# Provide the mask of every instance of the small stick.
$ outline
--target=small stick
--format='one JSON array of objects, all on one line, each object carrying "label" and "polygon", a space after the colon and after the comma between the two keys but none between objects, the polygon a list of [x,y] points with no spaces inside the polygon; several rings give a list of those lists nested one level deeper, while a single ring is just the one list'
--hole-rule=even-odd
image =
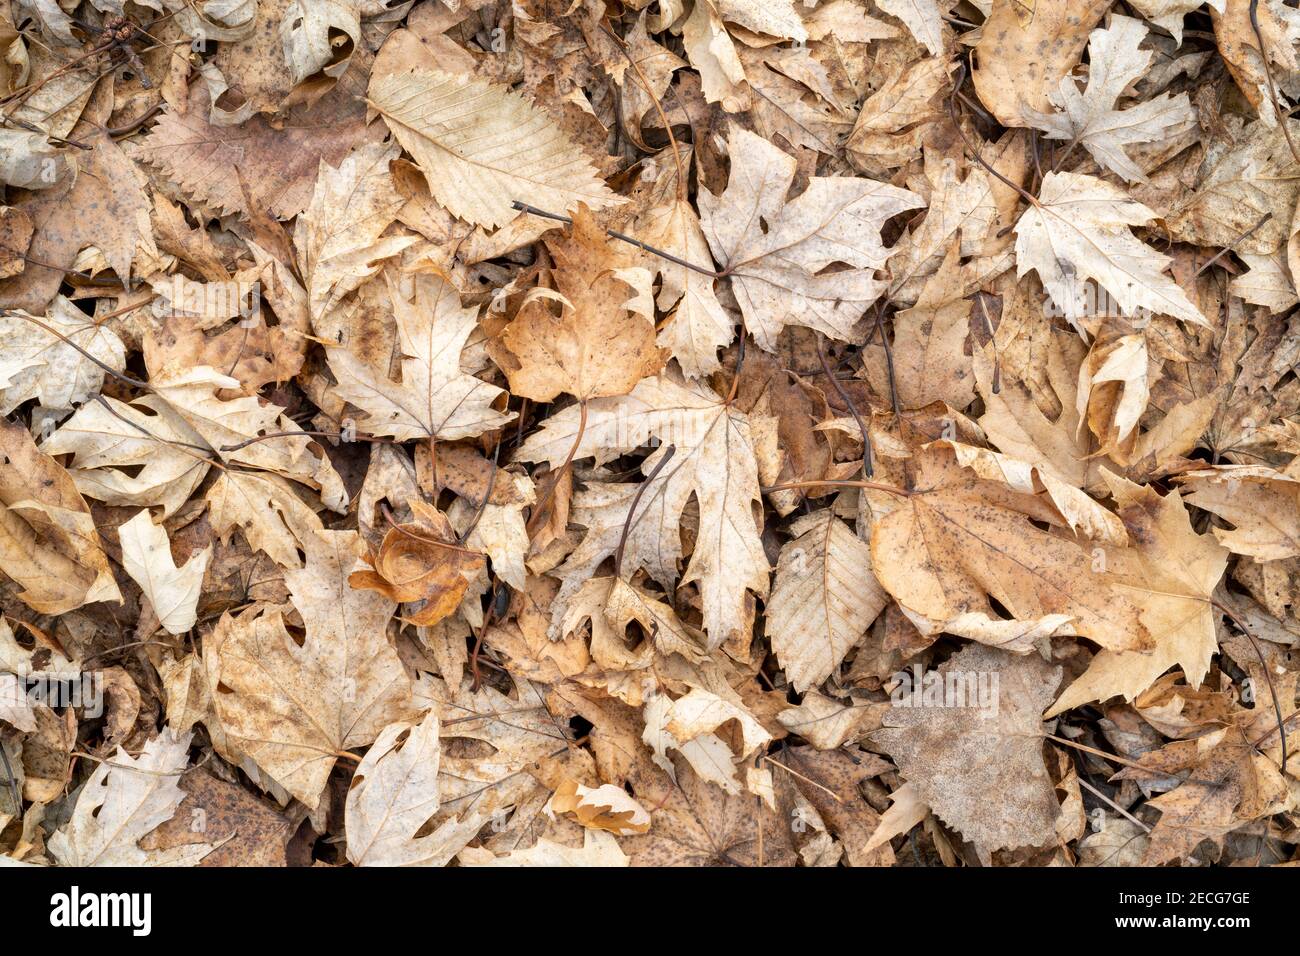
[{"label": "small stick", "polygon": [[[728,273],[705,268],[650,245],[640,240],[615,230],[606,230],[606,234],[683,267],[716,279],[723,277]],[[570,224],[572,223],[571,217],[549,212],[515,199],[512,203],[512,208],[540,217]]]},{"label": "small stick", "polygon": [[1273,109],[1293,157],[1300,164],[1300,151],[1297,147],[1286,124],[1286,119],[1281,110],[1267,52],[1264,43],[1258,19],[1258,8],[1259,0],[1251,0],[1249,11],[1249,18],[1258,46],[1258,50],[1268,83],[1270,98]]},{"label": "small stick", "polygon": [[675,453],[676,447],[670,444],[666,447],[663,455],[640,486],[635,494],[623,527],[615,554],[614,574],[616,578],[622,578],[622,565],[625,547],[631,528],[634,523],[633,517],[640,500],[646,489],[655,479]]},{"label": "small stick", "polygon": [[1117,804],[1098,789],[1079,776],[1078,781],[1081,786],[1113,808],[1117,812],[1149,834],[1152,829],[1126,810]]},{"label": "small stick", "polygon": [[966,149],[976,161],[988,172],[1017,193],[1034,207],[1041,205],[1038,200],[1021,186],[1015,183],[990,165],[971,145],[960,125],[956,107],[956,99],[967,72],[966,62],[962,61],[959,65],[958,70],[953,82],[953,93],[948,102],[949,113],[956,131]]},{"label": "small stick", "polygon": [[1266,223],[1273,218],[1273,212],[1268,211],[1253,226],[1239,236],[1231,243],[1214,256],[1198,269],[1193,278],[1198,277],[1227,253],[1234,251],[1239,244],[1248,238]]},{"label": "small stick", "polygon": [[[221,446],[221,451],[226,452],[234,451],[262,441],[278,438],[289,437],[319,437],[345,439],[345,434],[341,432],[336,432],[309,430],[299,430],[297,431],[280,431],[254,437],[238,443]],[[387,444],[401,444],[392,438],[358,434],[352,434],[351,439],[368,442]]]},{"label": "small stick", "polygon": [[823,479],[817,480],[788,482],[762,487],[761,490],[764,494],[776,491],[826,486],[837,487],[856,487],[883,491],[903,497],[910,497],[914,492],[877,482],[852,479]]},{"label": "small stick", "polygon": [[827,359],[821,340],[817,338],[817,344],[818,357],[824,372],[841,399],[846,405],[859,428],[861,433],[864,451],[863,466],[863,475],[866,480],[874,476],[872,448],[869,432],[856,406],[832,370]]}]

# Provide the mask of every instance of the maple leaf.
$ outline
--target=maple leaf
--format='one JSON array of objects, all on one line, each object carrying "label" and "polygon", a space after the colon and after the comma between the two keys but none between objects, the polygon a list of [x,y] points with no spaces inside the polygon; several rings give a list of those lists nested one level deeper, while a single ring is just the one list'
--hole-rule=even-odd
[{"label": "maple leaf", "polygon": [[1187,499],[1193,505],[1216,514],[1234,525],[1233,529],[1213,528],[1213,533],[1220,543],[1235,553],[1248,555],[1260,561],[1276,560],[1300,555],[1300,478],[1260,465],[1230,465],[1187,472],[1179,476],[1180,483],[1191,491]]},{"label": "maple leaf", "polygon": [[[915,193],[859,177],[811,177],[806,189],[794,200],[786,200],[797,168],[794,158],[752,133],[734,126],[727,139],[732,168],[726,191],[719,197],[702,190],[699,197],[702,225],[716,261],[721,264],[744,315],[746,327],[759,346],[773,352],[778,334],[788,324],[806,326],[847,342],[864,337],[854,334],[854,325],[887,285],[873,276],[891,254],[880,241],[880,228],[889,217],[924,204]],[[840,271],[827,271],[836,262],[851,267]]]},{"label": "maple leaf", "polygon": [[214,695],[215,712],[229,740],[303,803],[315,808],[339,752],[372,743],[385,726],[412,714],[411,683],[384,633],[397,605],[379,594],[352,589],[346,579],[356,565],[360,548],[355,531],[320,531],[308,543],[305,567],[284,573],[292,602],[306,625],[307,637],[301,645],[286,630],[281,610],[255,607],[234,618],[224,614],[211,637],[217,670],[210,677],[215,686],[229,689]]},{"label": "maple leaf", "polygon": [[1120,695],[1131,701],[1173,665],[1181,668],[1192,686],[1199,685],[1209,671],[1211,656],[1217,649],[1216,615],[1210,601],[1227,565],[1228,551],[1203,535],[1196,534],[1177,490],[1162,498],[1155,491],[1104,472],[1125,521],[1133,548],[1108,550],[1106,556],[1113,573],[1128,579],[1123,587],[1142,601],[1141,619],[1155,640],[1155,647],[1147,653],[1102,651],[1091,660],[1087,671],[1067,688],[1046,716],[1051,716],[1089,701]]},{"label": "maple leaf", "polygon": [[1006,127],[1025,126],[1025,108],[1046,112],[1050,107],[1049,96],[1077,63],[1087,43],[1089,33],[1111,6],[1107,0],[1036,0],[1031,7],[1017,0],[995,0],[976,45],[972,81],[980,102]]},{"label": "maple leaf", "polygon": [[[700,517],[696,545],[680,583],[696,583],[701,594],[704,625],[711,649],[723,643],[745,618],[745,591],[767,595],[769,571],[752,505],[761,498],[749,420],[701,383],[686,384],[669,373],[641,381],[628,396],[591,400],[586,428],[579,437],[579,410],[574,406],[551,416],[519,450],[519,458],[561,466],[576,445],[575,458],[594,456],[602,464],[655,438],[675,446],[673,456],[642,493],[637,518],[644,537],[629,543],[622,566],[628,575],[642,566],[668,588],[677,583],[677,562],[682,554],[678,530],[683,510],[693,495],[699,503]],[[660,446],[641,466],[647,476],[667,452]]]},{"label": "maple leaf", "polygon": [[103,551],[90,510],[68,473],[52,458],[39,450],[23,425],[7,422],[0,424],[0,569],[23,589],[17,596],[40,614],[61,614],[94,601],[121,601],[121,596]]},{"label": "maple leaf", "polygon": [[901,20],[916,40],[924,46],[932,56],[939,57],[943,50],[944,42],[942,27],[943,13],[940,8],[938,0],[881,0],[878,4],[881,10],[896,17]]},{"label": "maple leaf", "polygon": [[1141,308],[1204,326],[1206,319],[1176,283],[1162,272],[1171,260],[1134,237],[1127,227],[1145,224],[1155,218],[1155,213],[1116,187],[1097,178],[1075,173],[1048,173],[1043,180],[1037,203],[1025,211],[1016,226],[1017,275],[1036,270],[1048,294],[1070,322],[1079,328],[1081,279],[1093,279],[1110,294],[1125,315],[1133,315]]},{"label": "maple leaf", "polygon": [[[653,303],[649,294],[650,276],[645,270],[627,266],[610,245],[586,208],[580,206],[566,237],[545,243],[555,261],[553,290],[541,287],[528,292],[514,320],[502,331],[502,340],[514,362],[503,362],[512,392],[539,402],[550,402],[563,392],[582,400],[626,394],[638,381],[662,368],[665,357],[654,345]],[[558,303],[560,314],[552,312]]]},{"label": "maple leaf", "polygon": [[178,733],[167,728],[147,743],[137,757],[118,749],[107,762],[101,762],[79,793],[69,821],[50,837],[50,851],[64,866],[163,866],[194,865],[216,848],[210,844],[184,845],[165,850],[143,851],[138,842],[173,816],[186,796],[178,783],[179,773],[188,765],[188,750],[192,733]]},{"label": "maple leaf", "polygon": [[0,412],[8,414],[25,401],[36,397],[41,406],[54,410],[69,410],[98,394],[104,383],[107,368],[119,372],[125,370],[125,346],[114,330],[95,321],[62,296],[57,296],[39,324],[23,317],[24,313],[0,315],[0,333],[4,343],[0,350]]},{"label": "maple leaf", "polygon": [[[1279,125],[1261,118],[1241,128],[1233,128],[1231,138],[1213,143],[1193,191],[1173,198],[1164,220],[1172,240],[1212,246],[1222,238],[1226,243],[1239,239],[1239,251],[1257,256],[1268,256],[1286,244],[1290,234],[1291,211],[1300,195],[1300,184],[1295,175],[1296,162],[1287,145],[1287,137]],[[1288,118],[1287,127],[1293,139],[1300,136],[1300,122]]]},{"label": "maple leaf", "polygon": [[635,866],[752,866],[760,864],[760,831],[762,835],[762,866],[792,865],[794,856],[787,822],[761,802],[756,808],[754,798],[730,794],[706,782],[684,762],[676,768],[675,782],[663,773],[640,772],[633,782],[635,795],[644,806],[656,807],[650,832],[621,839],[619,844]]},{"label": "maple leaf", "polygon": [[397,146],[376,143],[361,145],[334,169],[322,161],[311,203],[297,220],[295,238],[299,250],[301,273],[306,277],[309,312],[319,334],[322,320],[343,295],[353,291],[378,269],[380,263],[418,240],[415,236],[380,237],[406,202],[394,185],[387,166],[399,153]]},{"label": "maple leaf", "polygon": [[334,348],[329,351],[330,366],[338,379],[337,396],[361,409],[366,416],[358,423],[371,434],[388,435],[403,441],[418,438],[449,440],[473,436],[511,421],[516,415],[496,412],[490,406],[504,391],[462,371],[461,352],[477,324],[477,309],[461,307],[459,295],[447,280],[430,272],[417,275],[413,300],[394,295],[395,315],[402,354],[402,382],[396,382],[360,361],[346,348]]},{"label": "maple leaf", "polygon": [[[1119,582],[1095,566],[1091,549],[1078,542],[1037,529],[1031,519],[1067,528],[1073,525],[1105,540],[1122,543],[1126,537],[1114,516],[1064,485],[1050,488],[1042,473],[1007,458],[939,441],[917,454],[917,489],[905,498],[882,502],[872,525],[872,566],[878,581],[914,619],[932,622],[943,630],[1026,653],[1038,637],[1065,629],[1115,649],[1149,649],[1153,641],[1140,619],[1141,609],[1119,586]],[[1001,620],[992,612],[989,596],[1008,610],[1012,620]]]},{"label": "maple leaf", "polygon": [[[69,473],[83,495],[119,506],[162,506],[166,518],[184,505],[212,467],[202,444],[193,444],[195,436],[188,424],[168,403],[147,395],[129,405],[107,396],[100,402],[84,405],[42,444],[42,450],[53,455],[72,454]],[[235,527],[241,528],[251,545],[264,551],[283,566],[300,566],[296,545],[310,532],[323,526],[313,510],[277,475],[241,470],[223,470],[206,493],[213,525],[224,541]]]},{"label": "maple leaf", "polygon": [[444,866],[480,829],[476,821],[470,829],[454,820],[445,822],[435,831],[423,836],[416,835],[439,808],[438,778],[441,752],[440,725],[436,711],[430,710],[417,724],[398,722],[385,727],[354,772],[344,809],[348,859],[356,866]]},{"label": "maple leaf", "polygon": [[1112,16],[1109,26],[1092,31],[1089,43],[1090,61],[1087,87],[1081,94],[1073,78],[1064,77],[1058,90],[1048,95],[1059,113],[1042,113],[1026,108],[1025,115],[1030,124],[1046,133],[1048,139],[1081,143],[1101,165],[1130,181],[1148,181],[1144,173],[1126,154],[1125,146],[1174,136],[1195,126],[1195,117],[1186,93],[1175,96],[1165,93],[1120,111],[1115,105],[1126,89],[1147,71],[1154,52],[1138,48],[1148,31],[1145,25],[1131,17]]},{"label": "maple leaf", "polygon": [[1271,806],[1280,808],[1290,802],[1286,783],[1275,765],[1257,751],[1239,723],[1235,722],[1192,740],[1179,740],[1141,756],[1137,766],[1125,768],[1115,776],[1121,779],[1153,775],[1167,780],[1170,776],[1186,776],[1175,788],[1154,798],[1150,804],[1161,812],[1142,859],[1142,865],[1155,866],[1189,857],[1204,840],[1221,847],[1225,836],[1245,820],[1267,813]]},{"label": "maple leaf", "polygon": [[471,833],[480,829],[496,808],[516,804],[539,786],[525,772],[543,758],[552,757],[568,748],[569,740],[554,721],[536,687],[526,691],[527,697],[513,698],[487,685],[472,691],[468,681],[453,689],[445,681],[425,676],[416,686],[415,701],[425,707],[437,707],[444,741],[452,740],[465,742],[454,749],[444,746],[438,778],[440,808],[429,824],[436,828],[455,818]]},{"label": "maple leaf", "polygon": [[436,200],[457,216],[475,224],[497,227],[516,217],[511,201],[522,200],[564,211],[583,201],[594,210],[622,202],[599,179],[594,168],[560,128],[518,94],[478,78],[420,69],[407,73],[378,77],[370,84],[369,101],[384,116],[399,141],[417,161]]},{"label": "maple leaf", "polygon": [[291,568],[302,567],[300,552],[323,525],[317,514],[288,483],[277,475],[226,468],[213,481],[205,496],[213,529],[223,542],[229,543],[233,530],[238,528],[251,548],[265,552],[279,566]]},{"label": "maple leaf", "polygon": [[[734,322],[718,301],[712,277],[664,258],[654,258],[651,262],[662,280],[656,303],[659,309],[666,312],[677,306],[657,339],[658,345],[670,349],[687,378],[703,377],[719,369],[717,350],[731,342],[734,336]],[[694,208],[687,199],[684,180],[689,168],[692,151],[681,147],[679,154],[662,154],[647,163],[647,172],[643,180],[647,207],[634,222],[634,232],[647,242],[685,262],[708,268],[713,266],[708,244]]]}]

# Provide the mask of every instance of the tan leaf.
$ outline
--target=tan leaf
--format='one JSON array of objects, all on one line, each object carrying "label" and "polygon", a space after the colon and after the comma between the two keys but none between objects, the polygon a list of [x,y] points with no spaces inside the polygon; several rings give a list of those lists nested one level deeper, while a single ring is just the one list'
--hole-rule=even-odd
[{"label": "tan leaf", "polygon": [[419,626],[434,625],[457,609],[472,578],[485,565],[483,555],[460,546],[445,516],[435,508],[417,498],[409,502],[415,516],[415,521],[390,527],[377,553],[369,553],[362,559],[371,567],[352,572],[349,578],[351,587],[375,591],[398,603],[424,602],[423,607],[407,620]]},{"label": "tan leaf", "polygon": [[819,684],[832,674],[889,600],[869,570],[871,549],[827,508],[796,520],[789,530],[796,536],[784,546],[776,569],[775,583],[767,607],[766,631],[774,652],[792,685],[799,693]]},{"label": "tan leaf", "polygon": [[79,793],[69,821],[50,838],[49,847],[56,859],[65,866],[193,866],[216,847],[205,843],[178,846],[165,850],[144,851],[138,842],[174,815],[186,795],[177,782],[188,763],[188,749],[192,735],[164,728],[161,734],[148,742],[139,756],[133,757],[120,747],[107,761],[100,763]]},{"label": "tan leaf", "polygon": [[402,382],[395,382],[359,360],[346,346],[329,350],[329,364],[338,379],[336,395],[366,413],[358,424],[371,434],[388,435],[403,441],[419,437],[447,440],[474,436],[514,419],[514,413],[502,414],[490,408],[502,390],[462,371],[461,352],[477,324],[477,309],[461,307],[459,294],[442,276],[423,272],[416,277],[414,300],[394,294],[395,313],[402,354]]},{"label": "tan leaf", "polygon": [[1025,211],[1016,226],[1017,271],[1020,276],[1036,270],[1046,290],[1068,320],[1078,328],[1082,287],[1079,278],[1093,279],[1108,292],[1125,315],[1135,315],[1140,308],[1203,326],[1207,321],[1181,288],[1162,272],[1172,260],[1131,235],[1129,226],[1146,224],[1156,215],[1118,188],[1092,176],[1073,173],[1047,173],[1040,188],[1039,203]]},{"label": "tan leaf", "polygon": [[427,178],[432,195],[456,216],[476,224],[493,227],[503,225],[517,216],[511,201],[525,201],[556,212],[570,210],[580,201],[597,210],[623,201],[610,192],[576,145],[540,111],[511,90],[471,77],[419,69],[404,74],[381,77],[371,83],[368,101],[381,112],[399,141],[415,159]]},{"label": "tan leaf", "polygon": [[321,531],[308,543],[306,567],[285,573],[292,600],[306,626],[306,638],[301,644],[286,630],[281,611],[254,607],[237,617],[223,616],[211,637],[218,669],[212,676],[216,713],[233,745],[246,754],[304,804],[315,807],[339,752],[371,744],[386,725],[413,715],[411,683],[385,633],[396,606],[376,593],[351,589],[346,580],[358,560],[359,544],[355,531]]},{"label": "tan leaf", "polygon": [[[853,330],[865,310],[882,292],[886,284],[873,277],[891,255],[879,239],[879,228],[890,216],[921,205],[919,198],[907,190],[859,177],[813,177],[797,199],[786,201],[796,168],[795,159],[770,143],[735,126],[727,139],[732,168],[728,187],[720,197],[702,190],[698,199],[703,227],[716,261],[729,276],[748,329],[762,349],[775,350],[777,334],[788,324],[810,327],[842,341],[862,340]],[[852,268],[825,275],[822,270],[837,261]]]},{"label": "tan leaf", "polygon": [[440,726],[436,711],[430,710],[418,724],[400,722],[385,726],[354,773],[345,804],[345,819],[348,860],[357,866],[443,866],[477,834],[477,822],[470,828],[451,820],[425,836],[416,835],[439,809],[438,777],[441,753]]},{"label": "tan leaf", "polygon": [[1231,529],[1214,528],[1213,533],[1220,543],[1235,553],[1247,555],[1259,561],[1277,560],[1300,555],[1300,479],[1261,465],[1226,466],[1192,471],[1179,476],[1179,481],[1191,492],[1186,499],[1189,503],[1213,513],[1235,526]]},{"label": "tan leaf", "polygon": [[1089,82],[1081,94],[1073,78],[1063,77],[1058,89],[1049,92],[1049,99],[1060,112],[1042,113],[1028,107],[1023,113],[1028,124],[1045,131],[1047,139],[1081,143],[1100,165],[1130,181],[1146,181],[1146,176],[1124,150],[1129,145],[1172,137],[1191,128],[1197,120],[1185,92],[1173,97],[1166,92],[1121,110],[1116,105],[1128,86],[1146,73],[1154,52],[1138,49],[1149,30],[1137,19],[1115,15],[1107,27],[1093,30],[1089,43]]},{"label": "tan leaf", "polygon": [[1037,0],[1031,6],[1016,0],[993,0],[991,13],[985,22],[976,49],[972,78],[976,92],[984,106],[1006,127],[1027,125],[1024,112],[1026,107],[1044,113],[1050,109],[1049,96],[1079,61],[1087,42],[1088,34],[1110,7],[1110,0]]},{"label": "tan leaf", "polygon": [[[681,553],[679,528],[682,512],[693,494],[699,503],[700,521],[695,548],[680,583],[697,583],[702,597],[704,625],[711,649],[721,645],[745,618],[746,591],[767,595],[769,569],[752,507],[760,495],[749,420],[702,384],[686,385],[670,373],[641,381],[628,396],[592,400],[585,429],[578,443],[579,409],[572,406],[550,417],[519,451],[521,459],[562,465],[576,443],[575,459],[594,455],[600,464],[655,437],[672,444],[675,452],[638,501],[640,535],[625,549],[623,569],[629,575],[642,566],[666,588],[677,584],[677,560]],[[662,445],[641,466],[647,476],[667,451]]]},{"label": "tan leaf", "polygon": [[1163,497],[1149,487],[1140,486],[1105,472],[1105,476],[1129,531],[1132,549],[1109,549],[1106,554],[1111,571],[1127,579],[1123,587],[1142,604],[1141,619],[1155,641],[1154,649],[1146,653],[1102,651],[1093,658],[1084,674],[1068,687],[1046,716],[1051,716],[1084,703],[1120,695],[1130,701],[1153,684],[1160,675],[1173,666],[1180,667],[1193,687],[1199,685],[1209,671],[1211,657],[1218,647],[1215,611],[1209,602],[1226,568],[1229,552],[1207,536],[1196,534],[1177,490]]},{"label": "tan leaf", "polygon": [[539,402],[550,402],[563,392],[581,400],[627,394],[639,380],[660,370],[666,357],[654,344],[653,308],[649,294],[650,276],[645,270],[628,266],[583,205],[578,207],[572,227],[563,238],[545,243],[556,265],[552,273],[555,289],[537,288],[528,293],[515,319],[503,330],[502,339],[516,367],[504,363],[512,392]]},{"label": "tan leaf", "polygon": [[[1040,715],[1055,693],[1062,672],[1035,655],[1017,656],[980,645],[970,645],[951,657],[934,673],[941,687],[956,681],[970,688],[981,681],[991,695],[990,707],[973,706],[969,694],[963,707],[942,699],[931,705],[920,687],[898,702],[884,715],[885,728],[872,737],[889,753],[921,801],[970,840],[990,850],[1010,846],[1039,845],[1056,840],[1055,824],[1059,811],[1053,784],[1041,754],[1045,728]],[[998,753],[997,761],[987,759],[989,753]]]},{"label": "tan leaf", "polygon": [[61,614],[95,601],[121,601],[121,596],[102,548],[90,510],[68,473],[53,459],[37,448],[26,429],[18,423],[0,423],[0,569],[23,589],[18,596],[34,610],[43,614]]},{"label": "tan leaf", "polygon": [[[878,580],[909,614],[943,624],[948,631],[998,643],[996,624],[1011,627],[993,613],[990,596],[1005,607],[1018,626],[1009,633],[1014,649],[1028,653],[1035,633],[1022,630],[1026,622],[1059,633],[1068,617],[1069,630],[1116,650],[1151,648],[1152,638],[1140,619],[1141,607],[1119,587],[1119,582],[1096,569],[1094,553],[1079,542],[1038,530],[1030,518],[1068,528],[1068,520],[1034,491],[1031,473],[1008,484],[1010,459],[978,457],[974,471],[961,467],[955,450],[940,442],[917,455],[917,492],[889,503],[892,510],[875,518],[872,531],[872,565]],[[1111,526],[1101,518],[1099,505],[1085,511],[1086,496],[1076,492],[1066,503],[1078,506],[1078,517],[1101,531]]]},{"label": "tan leaf", "polygon": [[211,547],[195,553],[180,568],[173,563],[169,539],[165,531],[153,522],[147,509],[139,511],[132,519],[117,527],[122,550],[122,566],[142,589],[162,627],[170,634],[183,634],[194,626],[197,616],[197,605],[205,573],[212,551]]},{"label": "tan leaf", "polygon": [[51,304],[48,313],[34,322],[17,314],[0,316],[0,405],[0,412],[8,414],[25,401],[36,398],[41,406],[54,410],[67,410],[83,403],[99,393],[105,381],[107,367],[119,372],[125,369],[125,348],[119,336],[110,328],[96,322],[63,296],[57,296]]}]

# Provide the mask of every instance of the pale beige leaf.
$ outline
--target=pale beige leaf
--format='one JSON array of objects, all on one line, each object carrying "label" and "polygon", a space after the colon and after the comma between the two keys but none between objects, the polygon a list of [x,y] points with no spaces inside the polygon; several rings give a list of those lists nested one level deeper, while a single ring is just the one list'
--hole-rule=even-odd
[{"label": "pale beige leaf", "polygon": [[187,764],[191,732],[178,733],[166,728],[146,745],[137,757],[119,747],[106,761],[98,765],[79,794],[70,818],[49,840],[50,851],[62,865],[76,867],[105,866],[193,866],[216,847],[210,844],[181,845],[165,850],[145,851],[138,846],[140,840],[173,816],[186,796],[178,781]]},{"label": "pale beige leaf", "polygon": [[162,627],[171,634],[183,634],[194,626],[204,576],[212,551],[211,546],[192,555],[182,567],[173,563],[168,536],[162,527],[154,524],[146,508],[118,528],[123,567],[141,588]]},{"label": "pale beige leaf", "polygon": [[301,646],[288,634],[280,611],[255,607],[236,617],[224,616],[211,636],[217,671],[210,676],[215,686],[229,689],[214,695],[215,711],[232,743],[305,804],[315,807],[339,752],[372,743],[385,726],[416,714],[410,681],[385,632],[397,605],[376,592],[351,589],[346,579],[358,562],[360,544],[354,531],[320,531],[307,544],[306,567],[284,573],[292,601],[305,622],[307,636]]},{"label": "pale beige leaf", "polygon": [[451,820],[425,836],[416,835],[439,808],[438,776],[441,752],[440,726],[436,711],[431,710],[416,724],[400,722],[384,727],[354,773],[345,804],[345,825],[348,860],[357,866],[443,866],[475,836],[479,828],[476,822],[471,829]]},{"label": "pale beige leaf", "polygon": [[369,89],[369,101],[380,111],[405,149],[412,155],[427,178],[432,195],[456,216],[482,226],[499,227],[517,216],[510,204],[518,199],[555,212],[570,210],[582,201],[594,210],[623,202],[599,178],[595,169],[562,129],[520,95],[481,79],[419,69],[407,73],[376,78]]},{"label": "pale beige leaf", "polygon": [[[623,569],[628,576],[641,566],[668,588],[677,584],[677,560],[681,555],[679,529],[682,512],[693,495],[699,503],[700,520],[695,548],[680,583],[696,583],[700,590],[704,625],[711,649],[718,646],[746,620],[746,591],[767,595],[769,568],[752,506],[761,497],[749,419],[701,383],[688,385],[669,373],[641,381],[628,396],[590,401],[587,424],[573,458],[595,457],[599,465],[656,437],[676,448],[670,460],[645,490],[638,503],[640,534],[625,550]],[[518,458],[561,466],[576,443],[580,409],[570,407],[550,417],[521,447]],[[641,464],[643,473],[649,474],[667,450],[661,446]]]},{"label": "pale beige leaf", "polygon": [[1136,315],[1141,308],[1199,325],[1207,324],[1203,315],[1173,280],[1163,273],[1171,259],[1135,237],[1128,227],[1149,223],[1156,215],[1117,187],[1095,177],[1074,173],[1047,173],[1039,191],[1039,204],[1025,210],[1015,228],[1018,276],[1036,270],[1050,296],[1068,320],[1078,328],[1081,314],[1082,279],[1093,279],[1107,291],[1125,315]]},{"label": "pale beige leaf", "polygon": [[1193,127],[1197,119],[1185,92],[1174,96],[1164,93],[1119,110],[1117,103],[1128,87],[1148,71],[1154,51],[1138,49],[1149,30],[1140,20],[1117,15],[1111,18],[1108,27],[1094,30],[1090,36],[1088,85],[1081,94],[1073,77],[1062,77],[1059,87],[1048,95],[1059,112],[1041,113],[1029,107],[1023,112],[1028,123],[1046,133],[1048,139],[1081,143],[1101,166],[1130,181],[1147,181],[1145,173],[1125,152],[1127,146],[1162,139],[1170,139]]},{"label": "pale beige leaf", "polygon": [[1300,555],[1300,479],[1261,465],[1225,465],[1217,468],[1192,471],[1179,476],[1180,483],[1191,492],[1187,497],[1188,503],[1211,512],[1233,525],[1233,529],[1213,528],[1213,533],[1220,543],[1235,553],[1249,556],[1258,561],[1278,560]]},{"label": "pale beige leaf", "polygon": [[779,661],[795,690],[801,693],[829,678],[889,600],[870,572],[871,549],[827,508],[798,519],[789,529],[796,537],[783,547],[776,569],[775,582],[767,607],[766,632]]},{"label": "pale beige leaf", "polygon": [[125,369],[126,353],[124,344],[112,329],[95,321],[64,296],[56,296],[45,316],[36,318],[39,324],[22,317],[25,313],[0,315],[0,413],[8,414],[25,401],[36,398],[41,406],[54,410],[69,410],[98,394],[106,377],[105,366],[119,373]]},{"label": "pale beige leaf", "polygon": [[[859,319],[885,288],[885,283],[873,276],[893,252],[882,244],[879,229],[888,218],[923,204],[913,192],[861,177],[812,177],[804,191],[792,201],[786,200],[797,168],[795,159],[774,145],[736,126],[727,139],[732,165],[728,187],[720,198],[702,189],[698,199],[703,227],[715,259],[728,274],[750,333],[762,349],[775,350],[777,334],[787,325],[806,326],[843,341],[861,341],[866,337],[854,331]],[[844,263],[852,268],[824,275],[821,271],[833,263]]]},{"label": "pale beige leaf", "polygon": [[897,763],[901,774],[914,788],[917,798],[967,838],[988,849],[1049,843],[1056,839],[1055,822],[1060,811],[1051,778],[1042,757],[1045,728],[1040,714],[1055,693],[1062,672],[1035,655],[1019,656],[976,644],[964,648],[937,669],[940,681],[985,682],[993,697],[991,709],[967,706],[927,706],[920,688],[893,706],[885,716],[885,728],[872,736]]},{"label": "pale beige leaf", "polygon": [[462,308],[457,290],[441,276],[423,272],[416,277],[415,296],[411,301],[395,293],[393,301],[402,355],[402,382],[395,382],[360,360],[344,346],[329,350],[329,364],[338,379],[337,396],[361,409],[366,416],[358,423],[365,431],[406,441],[417,438],[454,439],[474,436],[512,420],[515,413],[501,414],[490,407],[504,391],[461,370],[461,353],[477,324],[477,308]]}]

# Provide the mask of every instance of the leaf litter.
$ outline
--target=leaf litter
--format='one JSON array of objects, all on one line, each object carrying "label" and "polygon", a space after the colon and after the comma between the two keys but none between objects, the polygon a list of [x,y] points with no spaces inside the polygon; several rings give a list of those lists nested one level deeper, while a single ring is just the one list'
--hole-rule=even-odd
[{"label": "leaf litter", "polygon": [[1296,862],[1300,785],[1292,741],[1300,665],[1300,314],[1297,195],[1300,19],[1281,0],[1037,0],[572,0],[252,0],[239,4],[65,0],[0,9],[0,856],[13,865],[638,866],[1272,865]]}]

